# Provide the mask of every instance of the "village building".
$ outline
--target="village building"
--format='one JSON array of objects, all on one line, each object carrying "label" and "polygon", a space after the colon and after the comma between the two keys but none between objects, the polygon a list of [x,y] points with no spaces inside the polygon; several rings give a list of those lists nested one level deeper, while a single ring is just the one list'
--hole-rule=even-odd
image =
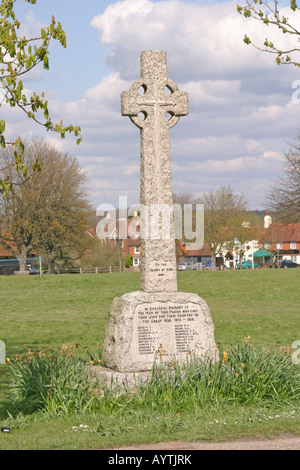
[{"label": "village building", "polygon": [[260,241],[265,250],[269,250],[277,260],[290,260],[300,264],[300,223],[280,224],[272,224],[272,218],[266,213],[264,229]]}]

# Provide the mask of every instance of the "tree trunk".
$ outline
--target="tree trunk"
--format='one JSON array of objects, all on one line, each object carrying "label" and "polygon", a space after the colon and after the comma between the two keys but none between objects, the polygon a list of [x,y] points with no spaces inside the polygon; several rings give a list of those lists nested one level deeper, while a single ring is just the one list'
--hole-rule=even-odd
[{"label": "tree trunk", "polygon": [[50,254],[49,252],[47,256],[48,260],[48,274],[54,274],[55,272],[55,260],[57,257],[57,255],[51,252]]},{"label": "tree trunk", "polygon": [[214,253],[212,253],[212,271],[215,271],[216,269],[216,254]]},{"label": "tree trunk", "polygon": [[28,255],[28,249],[24,247],[23,247],[17,259],[18,259],[19,263],[19,271],[22,272],[26,272],[26,259]]},{"label": "tree trunk", "polygon": [[22,258],[24,257],[21,254],[19,259],[18,257],[19,265],[19,271],[21,272],[25,272],[26,270],[26,260]]}]

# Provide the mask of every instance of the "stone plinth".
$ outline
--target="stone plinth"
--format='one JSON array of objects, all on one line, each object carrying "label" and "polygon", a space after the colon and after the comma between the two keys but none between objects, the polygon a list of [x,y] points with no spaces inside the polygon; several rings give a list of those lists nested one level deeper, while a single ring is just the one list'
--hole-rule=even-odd
[{"label": "stone plinth", "polygon": [[135,372],[151,370],[156,360],[170,362],[176,359],[186,361],[188,355],[192,354],[202,358],[207,356],[213,360],[218,360],[218,352],[214,338],[214,327],[212,322],[209,308],[206,302],[196,294],[179,292],[175,293],[147,293],[139,291],[126,294],[119,298],[114,299],[109,312],[110,319],[106,333],[103,354],[103,363],[107,368],[121,372]]},{"label": "stone plinth", "polygon": [[100,366],[90,366],[89,369],[88,375],[90,379],[97,378],[100,386],[100,390],[104,391],[106,389],[125,391],[129,390],[133,390],[137,389],[141,385],[146,384],[151,378],[151,371],[144,371],[135,373],[133,372],[125,372],[125,373],[117,371]]}]

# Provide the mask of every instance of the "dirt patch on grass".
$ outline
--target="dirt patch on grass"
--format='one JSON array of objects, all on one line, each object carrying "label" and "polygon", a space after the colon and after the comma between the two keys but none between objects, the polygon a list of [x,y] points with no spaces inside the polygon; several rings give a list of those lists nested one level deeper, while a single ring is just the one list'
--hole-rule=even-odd
[{"label": "dirt patch on grass", "polygon": [[173,441],[162,443],[157,443],[136,445],[120,447],[118,450],[163,450],[161,451],[170,450],[229,450],[300,450],[300,436],[294,435],[283,435],[278,437],[269,439],[264,437],[259,437],[233,440],[221,442],[197,441],[186,442],[180,441]]}]

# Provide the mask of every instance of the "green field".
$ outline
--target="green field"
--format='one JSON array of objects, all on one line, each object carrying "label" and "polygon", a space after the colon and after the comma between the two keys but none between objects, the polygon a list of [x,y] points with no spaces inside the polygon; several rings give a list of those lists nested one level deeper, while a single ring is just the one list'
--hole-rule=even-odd
[{"label": "green field", "polygon": [[[96,348],[97,343],[103,343],[108,319],[108,310],[113,299],[127,292],[139,290],[139,273],[115,273],[111,274],[69,275],[45,275],[42,280],[38,276],[15,277],[0,277],[0,321],[0,339],[5,342],[9,359],[23,353],[29,348],[36,350],[43,347],[58,348],[65,344],[78,344],[82,347]],[[0,448],[95,448],[137,442],[174,439],[216,439],[261,433],[265,435],[299,431],[300,417],[295,404],[282,403],[279,411],[277,403],[261,404],[257,407],[231,406],[227,408],[222,405],[194,413],[172,413],[144,410],[142,414],[119,415],[115,414],[102,416],[100,425],[98,416],[83,417],[89,424],[91,442],[83,432],[74,434],[73,425],[80,426],[80,418],[75,420],[71,417],[52,418],[51,422],[41,419],[31,421],[29,433],[27,417],[20,417],[14,435],[0,435]],[[178,287],[180,291],[197,293],[206,300],[210,307],[215,329],[215,337],[218,345],[224,349],[249,336],[254,343],[273,350],[279,345],[290,349],[294,341],[300,340],[300,270],[272,270],[260,270],[201,272],[178,272]],[[5,400],[9,399],[9,386],[10,376],[9,365],[0,367],[0,395],[3,405],[0,411],[2,423],[8,423],[5,412]],[[272,415],[278,415],[278,420],[267,419]],[[22,428],[27,430],[25,438]]]},{"label": "green field", "polygon": [[[46,344],[55,347],[67,343],[75,342],[91,347],[104,340],[105,330],[108,320],[108,310],[113,299],[127,292],[139,290],[139,273],[116,273],[112,274],[71,275],[47,276],[42,279],[36,276],[20,277],[0,277],[1,309],[1,321],[0,338],[7,344],[7,355],[12,356],[21,353],[28,347],[35,348]],[[273,348],[276,342],[289,347],[294,340],[300,339],[300,270],[244,270],[246,271],[178,272],[178,287],[180,291],[197,293],[206,300],[210,307],[215,329],[216,341],[223,341],[225,345],[229,345],[246,336],[250,336],[256,342]]]}]

